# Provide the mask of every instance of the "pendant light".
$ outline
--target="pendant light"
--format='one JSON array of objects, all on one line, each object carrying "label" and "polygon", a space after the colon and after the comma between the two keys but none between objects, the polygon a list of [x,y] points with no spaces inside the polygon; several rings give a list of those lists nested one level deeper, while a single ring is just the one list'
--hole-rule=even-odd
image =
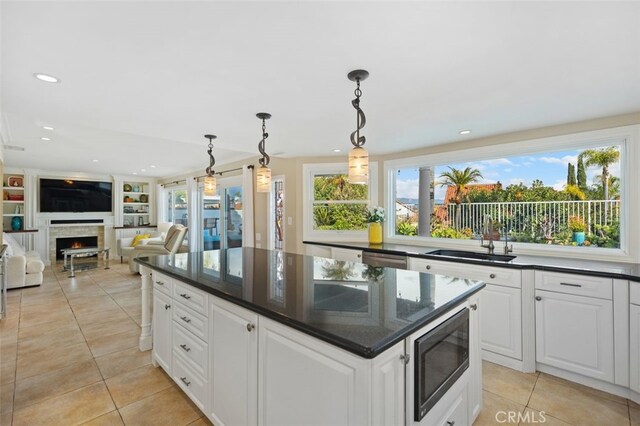
[{"label": "pendant light", "polygon": [[210,163],[206,170],[206,175],[204,179],[204,195],[209,196],[215,196],[216,192],[217,183],[214,174],[213,166],[215,165],[215,159],[212,153],[213,145],[212,140],[218,137],[214,135],[204,135],[209,140],[208,147],[208,152]]},{"label": "pendant light", "polygon": [[368,153],[363,147],[366,140],[365,136],[360,136],[360,130],[366,125],[366,118],[360,106],[360,98],[362,94],[360,87],[360,82],[366,79],[369,75],[368,71],[364,70],[353,70],[348,75],[348,79],[357,83],[357,87],[354,92],[356,97],[352,102],[352,106],[356,109],[357,115],[357,128],[350,136],[350,140],[354,147],[350,152],[348,158],[348,181],[352,184],[367,184],[369,175],[368,170],[369,166]]},{"label": "pendant light", "polygon": [[262,138],[258,145],[258,149],[262,156],[258,161],[260,165],[256,174],[257,185],[256,183],[257,192],[270,192],[271,182],[271,170],[267,167],[270,161],[270,157],[266,152],[265,144],[269,134],[266,131],[266,126],[265,121],[271,118],[271,114],[262,112],[255,115],[262,120]]}]

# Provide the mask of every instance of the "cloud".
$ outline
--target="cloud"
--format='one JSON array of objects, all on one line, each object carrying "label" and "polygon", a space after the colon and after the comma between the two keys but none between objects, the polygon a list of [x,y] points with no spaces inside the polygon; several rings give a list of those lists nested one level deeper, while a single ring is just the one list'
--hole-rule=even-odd
[{"label": "cloud", "polygon": [[524,166],[529,167],[534,164],[532,163],[534,162],[529,161],[525,161],[523,164]]},{"label": "cloud", "polygon": [[513,171],[513,169],[511,168],[506,168],[502,171],[509,173]]},{"label": "cloud", "polygon": [[555,164],[562,165],[566,166],[568,163],[572,163],[576,164],[577,160],[577,155],[566,155],[560,158],[556,157],[540,157],[539,160],[548,164]]},{"label": "cloud", "polygon": [[565,188],[566,183],[566,179],[559,179],[561,180],[557,180],[552,186],[555,190],[560,191],[564,190]]},{"label": "cloud", "polygon": [[516,165],[513,162],[506,158],[498,158],[496,159],[488,160],[484,160],[480,163],[486,164],[493,167],[498,166],[512,166]]},{"label": "cloud", "polygon": [[396,182],[396,198],[418,198],[419,192],[419,180],[417,179],[398,180]]},{"label": "cloud", "polygon": [[512,178],[508,180],[507,185],[518,185],[521,183],[526,186],[530,186],[531,185],[531,181],[527,179],[518,177],[519,178]]}]

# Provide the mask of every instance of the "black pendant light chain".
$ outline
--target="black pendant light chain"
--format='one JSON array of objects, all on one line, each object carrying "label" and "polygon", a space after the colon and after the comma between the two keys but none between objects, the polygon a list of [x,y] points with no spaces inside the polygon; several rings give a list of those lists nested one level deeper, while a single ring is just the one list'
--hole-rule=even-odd
[{"label": "black pendant light chain", "polygon": [[216,136],[214,135],[205,135],[205,138],[209,139],[208,150],[208,154],[210,158],[210,163],[208,167],[206,169],[207,176],[213,176],[214,172],[213,168],[215,164],[215,159],[212,153],[213,147],[213,145],[212,140],[216,138]]},{"label": "black pendant light chain", "polygon": [[266,152],[266,140],[269,136],[266,130],[266,119],[270,118],[270,114],[266,113],[260,113],[256,115],[262,119],[262,138],[258,145],[258,151],[262,154],[262,158],[259,158],[258,161],[261,166],[267,166],[270,161],[270,156]]},{"label": "black pendant light chain", "polygon": [[354,93],[356,97],[352,102],[352,106],[356,109],[357,113],[357,129],[350,134],[351,143],[356,147],[360,147],[364,145],[366,141],[365,136],[360,136],[360,131],[366,124],[366,118],[364,113],[360,107],[360,99],[362,92],[360,88],[361,77],[356,75],[355,80],[357,83],[357,87]]}]

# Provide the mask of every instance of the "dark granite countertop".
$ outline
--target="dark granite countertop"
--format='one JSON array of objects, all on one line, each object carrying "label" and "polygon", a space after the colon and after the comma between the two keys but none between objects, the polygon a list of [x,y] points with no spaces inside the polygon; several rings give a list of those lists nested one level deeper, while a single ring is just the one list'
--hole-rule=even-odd
[{"label": "dark granite countertop", "polygon": [[[640,282],[640,264],[635,263],[613,262],[582,259],[523,255],[514,253],[517,257],[509,262],[468,259],[428,254],[428,252],[442,248],[440,247],[418,246],[388,243],[384,243],[380,245],[372,245],[362,242],[341,242],[337,243],[331,242],[304,241],[305,244],[317,245],[377,252],[391,254],[396,254],[429,259],[507,268],[545,270],[595,276],[601,276],[636,281]],[[495,253],[501,253],[498,247]],[[483,252],[479,248],[477,252]]]},{"label": "dark granite countertop", "polygon": [[214,295],[232,302],[365,358],[373,358],[460,303],[486,286],[483,282],[391,268],[373,267],[361,264],[254,248],[234,248],[225,250],[216,250],[136,259],[137,262]]}]

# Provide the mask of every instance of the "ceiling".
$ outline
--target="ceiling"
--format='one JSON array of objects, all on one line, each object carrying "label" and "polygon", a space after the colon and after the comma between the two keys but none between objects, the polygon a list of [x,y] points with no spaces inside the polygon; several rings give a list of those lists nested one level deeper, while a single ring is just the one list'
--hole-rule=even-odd
[{"label": "ceiling", "polygon": [[[269,111],[267,152],[285,156],[345,155],[350,146],[348,135],[355,128],[355,113],[350,103],[355,85],[345,77],[354,68],[367,68],[372,75],[362,85],[362,107],[368,119],[364,132],[370,153],[380,154],[640,110],[640,2],[522,2],[151,2],[3,2],[2,6],[2,107],[5,144],[25,147],[24,151],[5,150],[5,165],[67,171],[166,176],[207,166],[205,132],[219,135],[214,147],[218,164],[257,156],[257,144],[262,134],[256,112]],[[38,71],[61,78],[60,84],[43,83],[31,76]],[[460,136],[461,129],[472,129],[472,135]]]}]

